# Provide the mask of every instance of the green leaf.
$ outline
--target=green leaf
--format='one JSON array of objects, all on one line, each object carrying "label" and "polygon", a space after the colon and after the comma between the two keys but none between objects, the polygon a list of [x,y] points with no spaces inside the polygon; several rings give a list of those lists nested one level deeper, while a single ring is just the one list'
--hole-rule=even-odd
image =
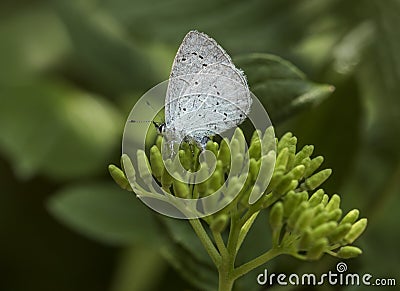
[{"label": "green leaf", "polygon": [[[0,86],[5,85],[16,84],[21,85],[23,79],[25,81],[34,75],[48,69],[52,66],[67,52],[69,45],[67,36],[63,27],[54,11],[44,6],[38,7],[18,7],[18,13],[0,17],[0,34],[0,65],[2,69],[0,72]],[[6,7],[1,7],[0,9],[3,13]]]},{"label": "green leaf", "polygon": [[105,161],[119,141],[122,123],[122,118],[112,104],[97,96],[93,96],[57,82],[38,80],[17,86],[3,86],[0,92],[0,132],[0,150],[9,160],[18,176],[27,178],[40,173],[59,180],[88,175],[102,171],[105,167]]},{"label": "green leaf", "polygon": [[162,278],[166,271],[167,267],[166,262],[160,253],[160,252],[155,251],[153,247],[134,245],[136,246],[125,248],[119,258],[114,275],[111,291],[146,291],[155,290],[160,284],[159,280],[154,280],[155,277]]},{"label": "green leaf", "polygon": [[127,245],[137,243],[144,244],[150,246],[160,245],[160,238],[159,231],[155,220],[153,214],[140,200],[130,193],[121,189],[111,183],[95,183],[97,184],[76,185],[63,189],[54,195],[48,202],[48,209],[56,218],[68,226],[86,236],[107,243],[115,245]]},{"label": "green leaf", "polygon": [[243,69],[248,78],[251,91],[260,99],[267,110],[273,123],[275,124],[279,123],[301,111],[316,105],[329,96],[334,90],[333,86],[325,84],[318,84],[307,80],[302,72],[289,62],[279,57],[268,54],[249,54],[236,59],[236,64]]},{"label": "green leaf", "polygon": [[166,244],[161,248],[161,252],[164,257],[176,270],[183,278],[197,288],[196,290],[213,291],[217,290],[218,282],[218,273],[215,267],[207,264],[200,262],[194,258],[192,253],[189,252],[184,248],[177,244]]},{"label": "green leaf", "polygon": [[160,220],[164,226],[165,233],[168,238],[169,244],[164,246],[162,253],[172,266],[189,282],[201,290],[208,290],[212,291],[217,289],[218,277],[217,271],[206,251],[187,220],[181,220],[164,217],[160,217]]},{"label": "green leaf", "polygon": [[68,61],[65,65],[67,68],[67,74],[74,78],[78,78],[82,81],[89,87],[95,88],[104,94],[116,96],[126,93],[138,91],[138,88],[146,89],[153,84],[154,70],[150,62],[150,58],[146,57],[144,50],[140,50],[136,43],[129,42],[124,28],[120,26],[116,20],[106,13],[94,13],[91,7],[83,4],[81,1],[70,1],[54,0],[55,7],[66,27],[71,39],[74,48]]},{"label": "green leaf", "polygon": [[211,266],[214,266],[210,258],[204,248],[199,239],[196,235],[190,224],[187,220],[181,220],[165,217],[161,217],[161,221],[165,228],[168,234],[174,242],[178,244],[190,253],[194,257],[199,261],[200,261]]}]

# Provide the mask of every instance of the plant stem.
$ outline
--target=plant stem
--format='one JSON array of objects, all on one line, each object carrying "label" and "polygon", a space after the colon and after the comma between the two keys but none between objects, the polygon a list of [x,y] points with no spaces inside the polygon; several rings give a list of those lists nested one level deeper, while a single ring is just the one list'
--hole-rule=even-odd
[{"label": "plant stem", "polygon": [[260,256],[242,265],[234,270],[232,275],[235,280],[241,276],[258,267],[264,264],[275,257],[286,252],[282,249],[278,248],[273,248],[271,249]]},{"label": "plant stem", "polygon": [[223,240],[222,236],[220,232],[212,231],[213,237],[218,249],[221,256],[223,256],[227,254],[227,249]]},{"label": "plant stem", "polygon": [[201,223],[198,219],[190,219],[189,221],[192,227],[196,233],[204,247],[214,263],[217,267],[217,269],[221,262],[221,257],[210,238],[207,233],[204,229]]},{"label": "plant stem", "polygon": [[231,276],[229,271],[227,270],[220,269],[219,272],[219,282],[218,291],[230,291],[232,290],[235,279]]}]

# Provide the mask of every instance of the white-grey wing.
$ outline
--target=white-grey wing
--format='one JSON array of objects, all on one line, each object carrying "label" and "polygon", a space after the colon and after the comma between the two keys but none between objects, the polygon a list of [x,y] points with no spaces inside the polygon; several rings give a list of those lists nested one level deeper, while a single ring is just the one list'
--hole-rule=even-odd
[{"label": "white-grey wing", "polygon": [[250,110],[251,103],[250,92],[247,86],[243,84],[236,74],[242,73],[230,65],[220,64],[215,64],[215,70],[210,70],[210,73],[200,73],[193,75],[187,79],[190,85],[185,87],[184,91],[180,93],[179,97],[172,100],[171,102],[177,110],[174,118],[171,122],[171,126],[182,132],[186,135],[190,135],[190,132],[202,129],[207,129],[211,130],[215,133],[220,133],[241,123],[247,116]]},{"label": "white-grey wing", "polygon": [[[182,113],[177,107],[180,102],[170,102],[173,100],[180,97],[187,87],[192,85],[189,81],[194,75],[200,72],[208,73],[208,72],[212,73],[212,68],[214,64],[223,64],[233,68],[238,71],[234,78],[243,83],[243,85],[247,87],[246,79],[242,73],[235,68],[228,54],[214,40],[205,34],[197,31],[190,31],[185,37],[176,55],[172,68],[165,101],[166,106],[165,111],[165,115],[167,126],[169,125],[171,121]],[[214,67],[214,71],[222,72],[214,66]]]},{"label": "white-grey wing", "polygon": [[234,66],[226,52],[213,40],[200,32],[190,32],[185,38],[176,56],[167,93],[166,102],[166,120],[167,126],[172,127],[186,135],[198,140],[213,133],[220,133],[241,123],[249,112],[252,100],[244,74]]}]

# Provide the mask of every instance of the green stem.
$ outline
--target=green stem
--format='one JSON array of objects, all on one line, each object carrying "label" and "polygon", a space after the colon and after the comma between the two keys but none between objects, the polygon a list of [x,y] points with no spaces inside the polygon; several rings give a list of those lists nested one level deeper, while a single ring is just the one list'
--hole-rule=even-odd
[{"label": "green stem", "polygon": [[236,247],[238,242],[239,235],[241,226],[238,222],[238,217],[234,214],[232,214],[231,219],[231,224],[229,236],[227,245],[226,250],[221,255],[221,263],[218,267],[219,275],[219,291],[230,291],[232,290],[235,279],[233,275],[234,265],[237,253]]},{"label": "green stem", "polygon": [[220,232],[212,231],[213,237],[219,251],[219,252],[222,256],[227,254],[227,249],[223,240],[222,236]]},{"label": "green stem", "polygon": [[226,271],[228,270],[224,270],[220,269],[219,272],[219,282],[218,291],[230,291],[232,290],[235,279],[229,274],[231,273]]},{"label": "green stem", "polygon": [[282,249],[277,248],[273,248],[271,249],[260,256],[244,264],[237,268],[233,271],[232,275],[235,280],[245,274],[269,261],[275,257],[286,252]]},{"label": "green stem", "polygon": [[201,223],[198,219],[190,219],[189,221],[192,227],[196,233],[204,247],[214,263],[217,267],[220,265],[221,261],[221,257],[210,238],[207,233],[204,229]]}]

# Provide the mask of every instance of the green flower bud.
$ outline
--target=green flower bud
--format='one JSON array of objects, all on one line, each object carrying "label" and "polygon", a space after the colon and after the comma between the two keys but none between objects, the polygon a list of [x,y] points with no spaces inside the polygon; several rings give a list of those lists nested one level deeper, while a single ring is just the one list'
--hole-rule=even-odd
[{"label": "green flower bud", "polygon": [[[254,186],[250,186],[251,190],[252,191],[247,191],[249,195],[247,195],[243,201],[246,203],[244,204],[246,207],[250,204],[252,204],[258,200],[260,198],[261,198],[264,193],[261,193],[261,190],[259,185],[255,184]],[[252,199],[249,198],[251,197]],[[251,200],[254,199],[256,200]]]},{"label": "green flower bud", "polygon": [[223,173],[219,170],[216,169],[210,178],[208,184],[210,192],[213,193],[221,187],[223,183]]},{"label": "green flower bud", "polygon": [[207,165],[204,161],[201,165],[197,175],[198,179],[196,180],[200,181],[204,181],[195,185],[196,190],[199,195],[202,196],[205,194],[208,188],[210,179],[204,180],[209,174]]},{"label": "green flower bud", "polygon": [[[300,199],[300,202],[303,202],[308,201],[309,197],[308,192],[306,191],[301,191],[303,192],[298,192],[297,195],[299,195]],[[309,204],[308,204],[309,206],[311,205]]]},{"label": "green flower bud", "polygon": [[127,154],[123,154],[121,157],[121,164],[126,177],[129,181],[136,181],[136,175],[135,170],[129,157]]},{"label": "green flower bud", "polygon": [[[258,175],[260,168],[260,163],[258,162],[253,158],[251,158],[250,161],[249,171],[252,177],[256,178]],[[254,179],[253,182],[255,181]]]},{"label": "green flower bud", "polygon": [[347,259],[356,257],[362,254],[362,250],[356,247],[352,246],[343,246],[345,247],[341,247],[337,253],[337,256],[344,259]]},{"label": "green flower bud", "polygon": [[264,155],[270,152],[271,151],[275,151],[276,149],[276,141],[275,137],[274,128],[271,126],[267,128],[264,134],[262,141],[262,155]]},{"label": "green flower bud", "polygon": [[313,174],[320,166],[323,162],[324,158],[321,156],[319,156],[311,160],[307,167],[304,175],[306,178]]},{"label": "green flower bud", "polygon": [[289,154],[288,156],[287,169],[289,169],[293,168],[294,164],[296,150],[297,138],[295,137],[291,137],[288,141],[288,142],[287,146]]},{"label": "green flower bud", "polygon": [[301,164],[305,166],[306,170],[308,168],[311,162],[311,159],[308,157],[304,158],[301,162]]},{"label": "green flower bud", "polygon": [[188,171],[191,168],[192,164],[192,158],[191,154],[190,157],[185,150],[179,150],[178,154],[179,156],[180,163],[181,163],[183,168]]},{"label": "green flower bud", "polygon": [[[161,178],[161,183],[163,188],[167,191],[169,191],[168,190],[172,184],[173,180],[172,176],[169,173],[165,167],[164,169]],[[172,162],[171,160],[167,160],[166,162],[165,160],[166,166],[172,167]]]},{"label": "green flower bud", "polygon": [[211,140],[209,140],[206,145],[206,150],[209,150],[213,152],[215,156],[216,158],[218,154],[218,143],[214,142]]},{"label": "green flower bud", "polygon": [[229,170],[231,161],[229,144],[226,138],[224,138],[221,142],[218,153],[217,159],[221,161],[223,161],[222,162],[224,166],[224,171],[226,172]]},{"label": "green flower bud", "polygon": [[309,250],[307,253],[307,259],[312,260],[318,260],[323,254],[326,250],[329,243],[327,239],[324,236],[323,238],[319,238],[315,243]]},{"label": "green flower bud", "polygon": [[283,148],[278,154],[276,161],[275,167],[277,171],[281,171],[285,172],[287,168],[287,165],[289,157],[289,152],[288,148]]},{"label": "green flower bud", "polygon": [[309,249],[312,244],[313,240],[312,241],[311,231],[308,227],[303,233],[298,241],[297,246],[298,249],[301,250],[305,250]]},{"label": "green flower bud", "polygon": [[295,227],[295,225],[298,220],[300,216],[308,207],[308,202],[302,202],[293,210],[287,221],[287,225],[292,229],[296,228]]},{"label": "green flower bud", "polygon": [[108,166],[108,169],[110,174],[114,180],[122,189],[130,191],[133,191],[129,183],[129,182],[125,176],[124,172],[119,168],[112,164]]},{"label": "green flower bud", "polygon": [[[273,173],[274,169],[275,156],[275,152],[271,151],[266,154],[267,155],[262,156],[260,160],[258,160],[259,165],[259,169],[258,173],[260,180],[264,182],[263,187],[270,186],[266,184]],[[272,182],[272,177],[271,180]]]},{"label": "green flower bud", "polygon": [[225,214],[220,214],[222,215],[218,215],[214,220],[213,219],[210,225],[210,229],[213,231],[220,233],[225,229],[229,221],[229,216]]},{"label": "green flower bud", "polygon": [[323,189],[319,189],[311,196],[309,200],[310,206],[316,206],[321,203],[324,194],[324,190]]},{"label": "green flower bud", "polygon": [[155,145],[153,145],[150,150],[150,163],[153,175],[154,175],[159,182],[161,179],[162,174],[164,170],[164,166],[161,154],[159,148]]},{"label": "green flower bud", "polygon": [[238,153],[243,154],[245,153],[246,143],[246,141],[242,130],[238,127],[236,128],[231,141],[231,150],[233,155]]},{"label": "green flower bud", "polygon": [[307,179],[306,180],[301,186],[302,189],[307,190],[313,190],[320,186],[320,185],[328,179],[332,172],[332,170],[330,169],[325,169],[315,174]]},{"label": "green flower bud", "polygon": [[352,225],[352,227],[348,234],[345,237],[345,242],[349,244],[353,243],[364,231],[367,225],[367,220],[366,218],[362,218]]},{"label": "green flower bud", "polygon": [[278,152],[282,151],[284,148],[288,147],[291,143],[290,141],[292,137],[293,136],[291,132],[287,132],[280,138],[278,142],[278,146],[277,148]]},{"label": "green flower bud", "polygon": [[[188,184],[182,182],[176,179],[173,179],[173,188],[175,196],[182,198],[189,198],[189,196],[190,192]],[[178,173],[174,173],[175,178],[176,177],[180,177]]]},{"label": "green flower bud", "polygon": [[255,139],[251,144],[249,150],[249,157],[255,159],[255,160],[259,160],[261,156],[261,143],[259,139]]},{"label": "green flower bud", "polygon": [[321,202],[322,205],[326,206],[329,200],[329,196],[326,194],[324,194]]},{"label": "green flower bud", "polygon": [[304,175],[305,167],[304,165],[299,165],[295,167],[289,172],[289,175],[291,175],[293,179],[298,180],[300,180],[303,176]]},{"label": "green flower bud", "polygon": [[243,154],[240,150],[240,145],[238,140],[234,139],[233,138],[230,142],[230,146],[231,156],[237,155],[241,155]]},{"label": "green flower bud", "polygon": [[285,217],[289,217],[297,206],[300,204],[300,197],[297,192],[296,194],[294,191],[290,191],[285,195],[283,203],[284,209],[284,215]]},{"label": "green flower bud", "polygon": [[295,190],[298,186],[299,182],[296,180],[292,180],[292,181],[288,187],[285,191],[285,193],[291,191],[291,190]]},{"label": "green flower bud", "polygon": [[269,221],[272,229],[274,230],[278,230],[282,227],[283,223],[283,218],[284,208],[282,202],[276,202],[272,207],[270,213]]},{"label": "green flower bud", "polygon": [[236,196],[242,189],[243,185],[239,180],[237,177],[232,177],[229,182],[226,192],[227,193],[227,197],[231,198],[232,197]]},{"label": "green flower bud", "polygon": [[332,221],[330,221],[316,227],[312,232],[312,236],[314,240],[318,239],[322,237],[325,237],[331,234],[337,227],[337,223]]},{"label": "green flower bud", "polygon": [[313,207],[315,211],[315,215],[318,215],[323,212],[327,213],[326,212],[324,208],[324,205],[320,204],[318,204],[315,206],[310,205],[310,207]]},{"label": "green flower bud", "polygon": [[[282,180],[284,176],[285,175],[281,172],[274,172],[272,176],[269,184],[268,187],[267,191],[270,191],[274,189]],[[263,172],[260,166],[260,174],[263,173]]]},{"label": "green flower bud", "polygon": [[305,211],[301,213],[297,221],[295,222],[294,231],[301,233],[305,231],[309,226],[314,216],[314,209],[306,209]]},{"label": "green flower bud", "polygon": [[350,211],[349,211],[343,218],[340,223],[341,224],[349,223],[352,224],[358,219],[359,215],[359,211],[358,209],[354,209]]},{"label": "green flower bud", "polygon": [[289,175],[285,175],[281,180],[279,184],[275,187],[274,192],[278,195],[282,195],[287,192],[291,188],[292,184],[292,177]]},{"label": "green flower bud", "polygon": [[344,224],[340,224],[328,237],[329,241],[332,243],[337,243],[341,241],[347,234],[350,230],[352,226],[350,223],[346,223]]},{"label": "green flower bud", "polygon": [[146,185],[151,185],[152,181],[152,176],[150,168],[149,162],[145,153],[143,150],[138,150],[137,153],[138,168],[140,177],[142,178]]},{"label": "green flower bud", "polygon": [[330,212],[339,208],[340,207],[340,203],[341,199],[339,195],[335,194],[330,198],[330,199],[328,203],[325,208],[326,210],[326,211]]},{"label": "green flower bud", "polygon": [[241,174],[241,173],[243,166],[244,162],[244,158],[242,154],[238,153],[233,156],[232,160],[231,175],[236,175]]},{"label": "green flower bud", "polygon": [[260,141],[261,143],[261,139],[262,135],[261,130],[258,129],[254,131],[251,138],[250,145],[251,145],[255,142]]},{"label": "green flower bud", "polygon": [[313,152],[314,148],[315,147],[311,145],[307,145],[303,147],[295,156],[294,162],[294,166],[300,165],[305,158],[309,158]]},{"label": "green flower bud", "polygon": [[336,209],[332,211],[328,212],[328,220],[337,221],[341,218],[342,214],[342,211],[339,207],[338,209]]},{"label": "green flower bud", "polygon": [[325,223],[329,220],[329,218],[330,214],[328,212],[324,211],[318,213],[313,220],[312,225],[312,227],[316,227]]}]

